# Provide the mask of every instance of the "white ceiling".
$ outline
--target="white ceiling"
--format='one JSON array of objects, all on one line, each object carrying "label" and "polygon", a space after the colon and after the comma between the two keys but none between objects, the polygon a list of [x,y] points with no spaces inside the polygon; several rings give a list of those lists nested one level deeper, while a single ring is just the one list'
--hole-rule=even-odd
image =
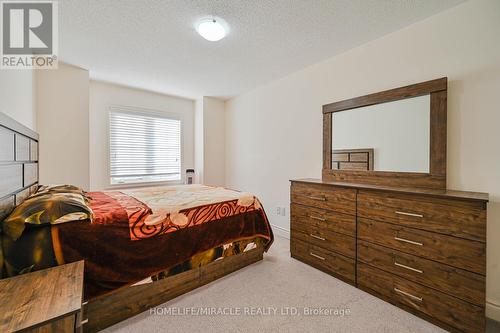
[{"label": "white ceiling", "polygon": [[[273,80],[423,19],[462,2],[462,0],[110,0],[59,0],[60,60],[88,69],[92,78],[189,98],[195,98],[202,95],[228,98],[242,93]],[[229,25],[231,30],[226,38],[218,42],[209,42],[201,38],[194,29],[194,23],[199,19],[211,15],[222,17]]]}]

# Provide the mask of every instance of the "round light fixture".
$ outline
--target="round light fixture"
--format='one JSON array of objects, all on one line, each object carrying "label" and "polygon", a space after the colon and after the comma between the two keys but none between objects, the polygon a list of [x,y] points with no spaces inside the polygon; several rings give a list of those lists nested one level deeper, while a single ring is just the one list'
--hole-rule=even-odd
[{"label": "round light fixture", "polygon": [[204,38],[209,41],[218,41],[226,36],[226,29],[223,24],[219,22],[214,18],[208,18],[202,20],[198,22],[196,29],[199,34]]}]

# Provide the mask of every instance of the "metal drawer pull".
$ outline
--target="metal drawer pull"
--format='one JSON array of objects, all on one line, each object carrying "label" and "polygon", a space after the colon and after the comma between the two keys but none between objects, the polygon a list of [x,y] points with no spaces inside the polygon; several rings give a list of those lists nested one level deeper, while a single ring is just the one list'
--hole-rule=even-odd
[{"label": "metal drawer pull", "polygon": [[87,324],[89,321],[89,319],[86,319],[82,321],[81,320],[80,325],[82,325]]},{"label": "metal drawer pull", "polygon": [[325,197],[309,196],[307,197],[310,199],[320,201],[326,201],[326,198]]},{"label": "metal drawer pull", "polygon": [[315,254],[311,252],[310,251],[310,255],[321,260],[325,260],[325,258]]},{"label": "metal drawer pull", "polygon": [[407,292],[401,290],[397,288],[394,288],[394,292],[395,290],[396,292],[409,297],[420,302],[422,302],[423,298],[422,297],[418,297],[411,294]]},{"label": "metal drawer pull", "polygon": [[424,216],[420,214],[411,213],[399,211],[395,211],[396,214],[408,216],[423,218]]},{"label": "metal drawer pull", "polygon": [[397,262],[394,262],[394,265],[400,267],[422,274],[423,272],[422,270],[416,269],[409,266],[404,265]]},{"label": "metal drawer pull", "polygon": [[310,234],[310,236],[316,239],[324,241],[326,240],[325,238],[312,234]]},{"label": "metal drawer pull", "polygon": [[323,221],[323,222],[327,220],[324,218],[319,217],[315,216],[309,215],[309,218],[321,221]]},{"label": "metal drawer pull", "polygon": [[82,301],[82,306],[84,306],[88,305],[88,301],[84,301],[83,303]]},{"label": "metal drawer pull", "polygon": [[415,245],[422,246],[423,246],[423,243],[417,242],[402,238],[398,237],[394,237],[395,240],[404,242]]}]

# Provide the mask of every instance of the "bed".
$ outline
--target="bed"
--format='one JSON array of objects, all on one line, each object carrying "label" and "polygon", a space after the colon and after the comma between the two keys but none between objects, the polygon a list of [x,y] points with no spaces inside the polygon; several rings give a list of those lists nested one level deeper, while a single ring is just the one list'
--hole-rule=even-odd
[{"label": "bed", "polygon": [[[0,262],[2,278],[85,259],[84,305],[84,332],[95,332],[146,310],[260,260],[273,242],[273,234],[261,203],[255,196],[224,188],[198,185],[164,186],[100,192],[86,192],[82,194],[91,214],[87,217],[46,225],[37,220],[33,223],[33,216],[42,215],[31,212],[25,218],[23,209],[38,196],[46,198],[47,191],[59,191],[61,187],[41,187],[38,183],[38,134],[0,113],[0,219],[1,227]],[[12,222],[16,217],[30,222],[14,228]],[[45,205],[54,205],[50,198]]]}]

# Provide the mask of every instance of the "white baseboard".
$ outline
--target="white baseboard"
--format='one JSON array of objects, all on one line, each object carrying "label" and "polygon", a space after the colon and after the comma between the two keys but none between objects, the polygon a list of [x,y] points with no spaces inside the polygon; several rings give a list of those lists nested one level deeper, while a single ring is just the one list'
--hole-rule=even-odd
[{"label": "white baseboard", "polygon": [[287,239],[290,239],[290,230],[273,224],[271,224],[271,225],[273,232],[275,235],[283,237]]},{"label": "white baseboard", "polygon": [[487,317],[496,321],[500,322],[500,304],[497,303],[490,300],[486,300],[486,317]]}]

